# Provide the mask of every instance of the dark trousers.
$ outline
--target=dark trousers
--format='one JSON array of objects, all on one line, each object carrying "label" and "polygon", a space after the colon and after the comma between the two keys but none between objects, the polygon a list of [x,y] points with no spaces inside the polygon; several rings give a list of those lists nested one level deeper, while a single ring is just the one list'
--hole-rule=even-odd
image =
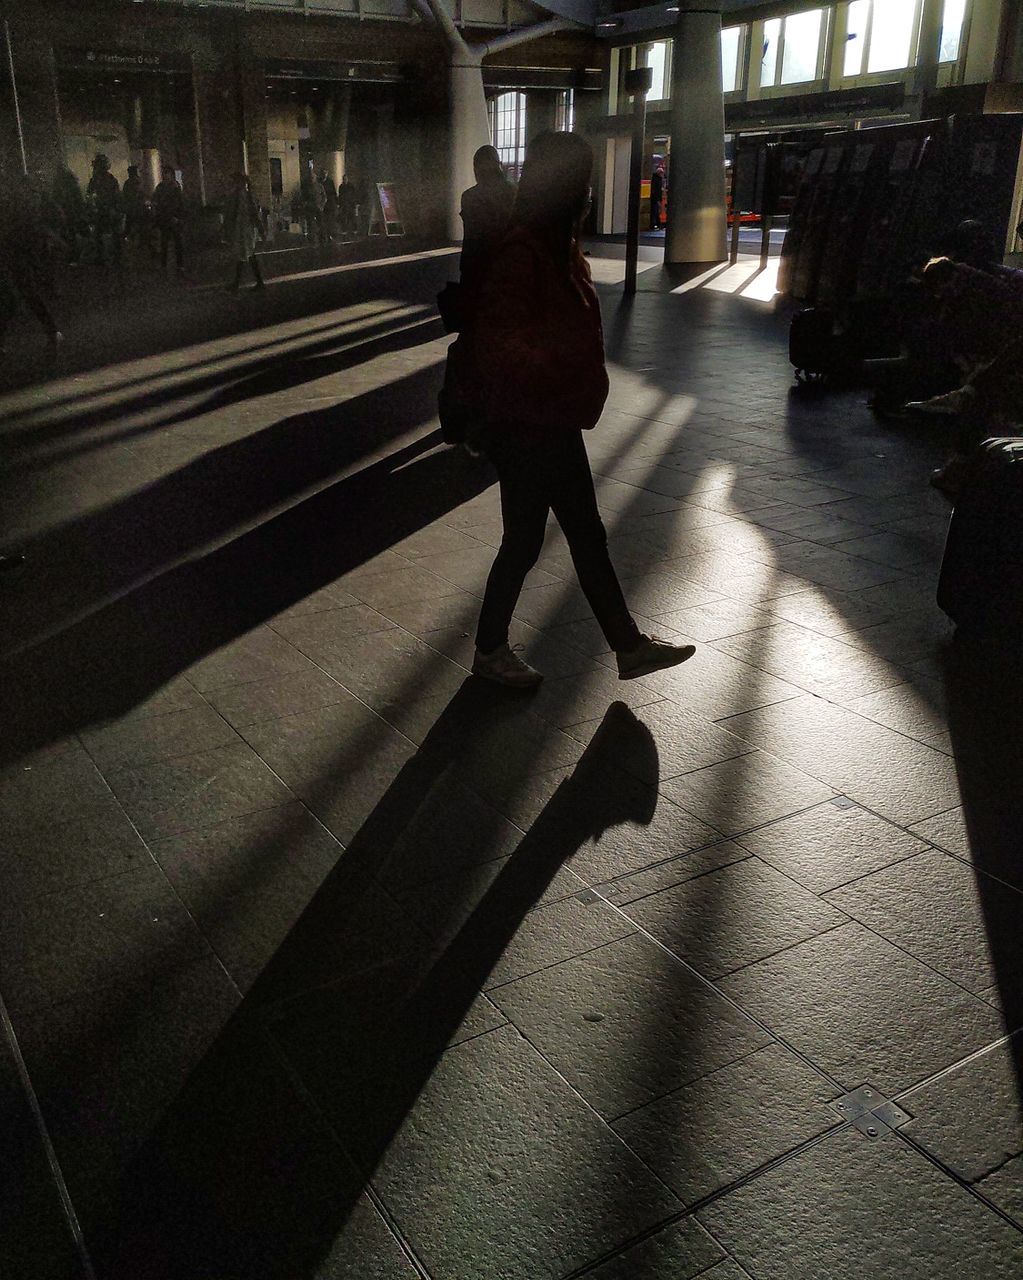
[{"label": "dark trousers", "polygon": [[164,270],[167,265],[169,248],[173,243],[176,269],[181,270],[183,263],[183,248],[180,226],[160,226],[160,258],[161,266]]},{"label": "dark trousers", "polygon": [[640,632],[628,609],[608,553],[606,532],[599,513],[588,459],[580,430],[555,431],[540,439],[517,437],[513,428],[495,433],[487,449],[498,471],[504,529],[502,543],[489,575],[475,641],[481,652],[489,653],[507,641],[510,621],[527,574],[536,563],[543,545],[547,515],[552,510],[567,540],[580,585],[612,650],[629,650],[639,642]]}]

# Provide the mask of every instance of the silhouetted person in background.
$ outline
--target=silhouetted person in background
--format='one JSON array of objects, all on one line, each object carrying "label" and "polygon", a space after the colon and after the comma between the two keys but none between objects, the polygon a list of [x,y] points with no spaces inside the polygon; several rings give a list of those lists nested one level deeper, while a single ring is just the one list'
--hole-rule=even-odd
[{"label": "silhouetted person in background", "polygon": [[484,445],[498,472],[504,529],[501,546],[488,579],[478,626],[473,674],[518,689],[535,687],[543,677],[508,646],[509,624],[525,579],[540,555],[549,511],[553,511],[568,543],[582,589],[617,660],[620,678],[632,678],[685,661],[696,650],[661,641],[641,633],[627,606],[610,559],[582,433],[597,424],[609,390],[599,303],[579,242],[581,224],[589,208],[593,153],[585,139],[573,133],[542,133],[530,143],[508,234],[484,275],[471,333],[484,420]]},{"label": "silhouetted person in background", "polygon": [[488,145],[478,149],[472,159],[477,184],[462,193],[460,214],[463,224],[463,240],[460,261],[461,282],[467,291],[474,292],[478,287],[483,269],[492,258],[510,224],[515,198],[515,187],[506,177],[496,148]]},{"label": "silhouetted person in background", "polygon": [[153,192],[152,203],[154,221],[160,237],[160,267],[166,270],[169,246],[173,244],[176,270],[180,273],[183,269],[182,229],[184,220],[184,199],[182,189],[177,182],[174,169],[168,165],[162,169],[162,180]]},{"label": "silhouetted person in background", "polygon": [[650,205],[649,218],[651,230],[659,230],[661,226],[661,207],[664,196],[665,174],[663,162],[660,157],[654,157],[655,162],[650,181]]},{"label": "silhouetted person in background", "polygon": [[120,186],[110,170],[110,161],[104,153],[98,153],[93,160],[92,174],[86,193],[91,202],[94,240],[98,265],[106,265],[105,236],[110,235],[113,261],[116,266],[121,262],[122,243],[121,222],[122,212]]},{"label": "silhouetted person in background", "polygon": [[317,179],[311,162],[310,161],[303,175],[301,187],[303,206],[303,218],[305,225],[305,234],[308,239],[316,239],[317,243],[323,244],[322,212],[325,206],[325,195],[321,184]]},{"label": "silhouetted person in background", "polygon": [[328,241],[333,240],[337,232],[338,197],[332,180],[325,171],[321,171],[320,184],[324,197],[324,203],[321,217],[324,239]]},{"label": "silhouetted person in background", "polygon": [[261,231],[260,211],[251,192],[249,176],[240,171],[236,176],[236,187],[228,205],[225,217],[225,228],[235,264],[235,272],[231,290],[239,290],[244,267],[247,262],[252,270],[256,288],[264,288],[264,282],[255,250]]},{"label": "silhouetted person in background", "polygon": [[338,189],[338,216],[342,235],[351,236],[356,233],[356,223],[358,202],[356,189],[345,173]]},{"label": "silhouetted person in background", "polygon": [[142,247],[151,255],[152,246],[149,234],[149,209],[137,165],[130,165],[121,193],[125,221],[124,225],[125,239]]},{"label": "silhouetted person in background", "polygon": [[42,326],[51,349],[55,350],[63,338],[53,317],[45,295],[46,265],[45,259],[46,247],[38,196],[25,176],[19,172],[0,181],[0,355],[2,355],[9,326],[21,301],[25,304]]},{"label": "silhouetted person in background", "polygon": [[88,229],[86,202],[75,174],[66,166],[61,166],[56,171],[53,182],[52,193],[54,201],[61,212],[61,233],[65,243],[69,264],[77,264],[79,256],[78,240],[80,235],[86,234]]}]

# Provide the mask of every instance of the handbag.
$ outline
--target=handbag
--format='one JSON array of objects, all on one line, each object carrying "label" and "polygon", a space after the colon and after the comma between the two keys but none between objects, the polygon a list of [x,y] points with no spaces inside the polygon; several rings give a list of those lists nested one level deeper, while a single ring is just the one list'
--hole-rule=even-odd
[{"label": "handbag", "polygon": [[480,447],[484,432],[484,407],[470,342],[467,336],[459,336],[449,347],[442,386],[438,395],[438,412],[440,423],[441,437],[446,443],[467,445],[474,448]]}]

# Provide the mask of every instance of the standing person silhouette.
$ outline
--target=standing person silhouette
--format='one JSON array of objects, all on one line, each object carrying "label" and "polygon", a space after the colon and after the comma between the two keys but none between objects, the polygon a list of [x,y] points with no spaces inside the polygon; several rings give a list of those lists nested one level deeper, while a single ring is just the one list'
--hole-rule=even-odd
[{"label": "standing person silhouette", "polygon": [[632,678],[683,662],[695,652],[694,645],[678,646],[641,633],[627,606],[608,551],[582,432],[596,426],[609,391],[598,299],[579,245],[580,226],[589,206],[593,155],[589,144],[577,134],[548,132],[538,135],[529,146],[509,231],[482,281],[472,334],[474,360],[485,421],[485,447],[499,474],[503,527],[502,543],[488,578],[478,626],[473,674],[516,688],[534,688],[543,678],[508,645],[509,624],[525,579],[540,555],[549,511],[553,512],[567,540],[582,589],[617,660],[619,678]]}]

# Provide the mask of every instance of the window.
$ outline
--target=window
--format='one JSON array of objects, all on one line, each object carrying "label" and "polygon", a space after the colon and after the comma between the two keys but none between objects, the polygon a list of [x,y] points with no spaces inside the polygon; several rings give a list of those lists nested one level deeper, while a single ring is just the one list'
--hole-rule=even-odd
[{"label": "window", "polygon": [[[914,65],[918,55],[922,0],[854,0],[846,6],[847,32],[843,63],[843,76],[856,77],[865,74],[875,75],[904,70]],[[966,0],[944,0],[939,61],[951,62],[958,59],[966,10]]]},{"label": "window", "polygon": [[743,29],[740,25],[721,29],[722,86],[724,94],[731,93],[742,87],[742,77],[740,63],[743,50]]},{"label": "window", "polygon": [[493,142],[509,177],[515,179],[519,177],[525,157],[526,129],[526,95],[520,92],[506,92],[493,99],[491,106],[491,121]]},{"label": "window", "polygon": [[881,3],[873,2],[872,22],[867,57],[867,72],[874,73],[906,68],[911,63],[917,19],[918,0],[885,0]]},{"label": "window", "polygon": [[855,0],[847,6],[847,26],[843,73],[846,77],[859,76],[862,72],[865,51],[869,34],[871,0]]},{"label": "window", "polygon": [[558,97],[556,115],[556,127],[558,131],[570,132],[574,129],[575,116],[574,89],[568,89],[560,92]]},{"label": "window", "polygon": [[955,62],[959,56],[965,18],[966,0],[945,0],[939,51],[939,63]]},{"label": "window", "polygon": [[825,15],[823,8],[785,17],[784,21],[781,84],[792,84],[816,80],[818,72],[821,38]]},{"label": "window", "polygon": [[819,79],[822,73],[824,45],[828,28],[826,9],[819,8],[801,13],[764,21],[761,72],[761,86],[766,88],[812,82]]},{"label": "window", "polygon": [[652,86],[648,96],[648,100],[664,100],[670,98],[671,94],[669,75],[669,41],[657,41],[648,46],[645,65],[653,70]]}]

